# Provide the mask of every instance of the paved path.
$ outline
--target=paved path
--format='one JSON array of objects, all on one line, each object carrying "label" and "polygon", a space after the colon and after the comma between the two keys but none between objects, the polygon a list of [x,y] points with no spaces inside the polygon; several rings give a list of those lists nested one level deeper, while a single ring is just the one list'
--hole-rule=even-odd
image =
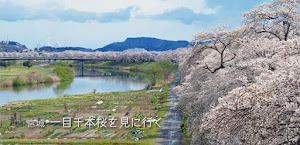
[{"label": "paved path", "polygon": [[177,111],[174,107],[178,101],[178,97],[173,94],[173,88],[178,85],[180,81],[179,74],[177,73],[176,77],[177,77],[175,82],[172,83],[169,92],[169,100],[168,111],[165,116],[165,118],[159,130],[160,137],[155,142],[159,145],[180,145],[184,144],[180,127],[182,119],[181,112]]}]

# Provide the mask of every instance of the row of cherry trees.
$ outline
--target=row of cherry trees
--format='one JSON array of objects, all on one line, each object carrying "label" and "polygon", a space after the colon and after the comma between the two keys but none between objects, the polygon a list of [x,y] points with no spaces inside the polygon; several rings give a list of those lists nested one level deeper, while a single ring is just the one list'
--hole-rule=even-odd
[{"label": "row of cherry trees", "polygon": [[182,77],[182,85],[176,87],[174,91],[180,98],[178,108],[183,110],[188,118],[186,124],[188,127],[188,135],[192,135],[192,144],[300,144],[300,37],[299,33],[300,29],[300,16],[299,12],[300,0],[274,0],[269,3],[265,3],[250,11],[243,14],[245,20],[243,26],[234,30],[228,31],[224,25],[213,28],[208,31],[203,31],[195,35],[193,41],[194,47],[190,52],[186,59],[180,63],[180,74]]},{"label": "row of cherry trees", "polygon": [[16,52],[9,53],[5,52],[0,52],[0,57],[47,57],[45,58],[52,57],[74,58],[92,58],[102,60],[108,60],[120,62],[147,62],[163,60],[169,60],[173,62],[178,62],[187,55],[189,49],[185,48],[179,48],[179,49],[161,52],[154,51],[146,52],[133,52],[129,51],[117,52],[89,52],[75,51],[53,52],[44,52],[40,53],[33,51],[28,51],[20,53]]}]

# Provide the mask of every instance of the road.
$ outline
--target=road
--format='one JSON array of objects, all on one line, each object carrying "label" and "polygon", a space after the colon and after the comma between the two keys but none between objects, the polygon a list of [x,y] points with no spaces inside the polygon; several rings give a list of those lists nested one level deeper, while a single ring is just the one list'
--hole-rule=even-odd
[{"label": "road", "polygon": [[180,145],[184,144],[183,140],[180,126],[182,122],[182,115],[180,111],[178,111],[174,108],[176,104],[179,100],[178,100],[177,96],[174,95],[173,91],[172,91],[174,87],[178,85],[180,82],[179,74],[177,73],[176,77],[176,81],[172,83],[169,92],[169,97],[168,112],[167,112],[159,130],[159,137],[156,141],[157,144],[160,145]]}]

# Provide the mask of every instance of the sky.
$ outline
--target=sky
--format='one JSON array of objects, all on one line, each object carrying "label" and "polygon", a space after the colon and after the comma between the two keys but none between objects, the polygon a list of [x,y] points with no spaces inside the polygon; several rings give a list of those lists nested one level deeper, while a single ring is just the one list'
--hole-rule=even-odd
[{"label": "sky", "polygon": [[183,40],[192,41],[193,35],[198,32],[220,24],[227,24],[231,30],[242,25],[242,13],[252,9],[264,2],[268,2],[270,0],[0,0],[0,41],[16,41],[32,49],[36,47],[47,46],[61,47],[68,46],[74,46],[90,48],[99,48],[113,42],[120,42],[129,37],[152,37],[169,40]]}]

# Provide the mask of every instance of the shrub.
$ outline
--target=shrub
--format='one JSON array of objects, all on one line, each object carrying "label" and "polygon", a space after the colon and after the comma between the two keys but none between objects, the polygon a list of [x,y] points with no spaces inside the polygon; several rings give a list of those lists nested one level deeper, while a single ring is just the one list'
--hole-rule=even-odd
[{"label": "shrub", "polygon": [[5,61],[1,61],[0,64],[0,66],[3,66],[5,68],[11,65],[9,62]]},{"label": "shrub", "polygon": [[30,80],[26,83],[29,85],[31,85],[35,84],[34,80]]},{"label": "shrub", "polygon": [[158,101],[157,100],[156,98],[152,98],[151,101],[152,104],[154,104]]},{"label": "shrub", "polygon": [[16,78],[14,78],[13,81],[13,86],[22,86],[27,84],[27,82],[23,80],[22,80],[18,77]]},{"label": "shrub", "polygon": [[167,79],[169,76],[173,71],[174,70],[176,69],[174,65],[173,63],[172,65],[172,62],[168,60],[162,60],[158,62],[158,64],[160,67],[164,77],[164,79]]},{"label": "shrub", "polygon": [[70,67],[69,68],[65,62],[60,62],[54,67],[56,68],[52,71],[63,81],[72,80],[75,76],[75,75],[72,69]]},{"label": "shrub", "polygon": [[149,66],[150,67],[145,68],[143,72],[145,73],[147,78],[150,82],[152,86],[155,86],[157,82],[162,76],[162,72],[161,67],[157,64],[153,64]]},{"label": "shrub", "polygon": [[44,82],[47,83],[53,83],[53,79],[50,77],[48,76],[44,78]]},{"label": "shrub", "polygon": [[27,61],[23,63],[24,68],[25,67],[28,67],[29,68],[33,66],[33,62],[31,61]]}]

